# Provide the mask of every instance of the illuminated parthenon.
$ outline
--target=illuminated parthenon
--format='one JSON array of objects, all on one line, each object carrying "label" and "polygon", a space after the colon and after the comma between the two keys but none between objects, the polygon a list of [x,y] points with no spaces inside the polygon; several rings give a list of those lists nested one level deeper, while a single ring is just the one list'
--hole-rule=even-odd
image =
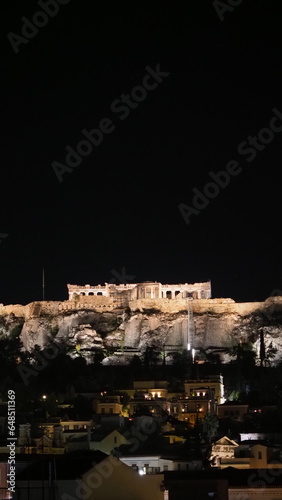
[{"label": "illuminated parthenon", "polygon": [[180,284],[164,284],[157,282],[152,282],[148,281],[141,283],[134,284],[132,283],[120,284],[106,283],[103,285],[95,285],[93,286],[89,284],[83,285],[75,285],[67,284],[68,290],[69,300],[73,300],[77,296],[102,296],[112,298],[126,298],[127,300],[148,299],[183,299],[191,297],[194,299],[207,299],[211,298],[211,282],[210,280],[206,282],[189,284],[190,283]]}]

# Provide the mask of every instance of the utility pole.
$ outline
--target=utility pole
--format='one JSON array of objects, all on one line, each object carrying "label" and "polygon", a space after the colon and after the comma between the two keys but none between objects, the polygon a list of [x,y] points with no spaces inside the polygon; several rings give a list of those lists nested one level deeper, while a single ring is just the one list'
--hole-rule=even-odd
[{"label": "utility pole", "polygon": [[44,302],[45,298],[45,276],[44,269],[43,267],[42,278],[42,299]]}]

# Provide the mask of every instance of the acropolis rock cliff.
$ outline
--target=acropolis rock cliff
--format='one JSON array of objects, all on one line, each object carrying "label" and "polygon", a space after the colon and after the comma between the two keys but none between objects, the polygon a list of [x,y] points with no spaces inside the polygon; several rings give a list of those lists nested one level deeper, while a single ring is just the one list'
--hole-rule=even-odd
[{"label": "acropolis rock cliff", "polygon": [[[16,325],[21,327],[21,339],[26,350],[32,350],[36,344],[42,348],[52,340],[58,341],[64,339],[66,343],[74,348],[79,345],[81,355],[90,350],[116,348],[120,360],[129,355],[126,351],[141,351],[148,345],[154,345],[163,350],[171,351],[185,349],[188,324],[187,313],[187,299],[140,299],[132,300],[125,305],[118,303],[112,298],[100,296],[92,297],[85,296],[62,302],[35,302],[25,305],[0,305],[0,335],[10,335]],[[193,310],[194,332],[193,345],[194,349],[213,347],[229,347],[241,341],[249,340],[258,346],[261,332],[263,332],[266,345],[271,342],[278,350],[277,359],[282,351],[282,297],[270,297],[265,302],[245,303],[237,303],[230,299],[205,299],[193,300]]]}]

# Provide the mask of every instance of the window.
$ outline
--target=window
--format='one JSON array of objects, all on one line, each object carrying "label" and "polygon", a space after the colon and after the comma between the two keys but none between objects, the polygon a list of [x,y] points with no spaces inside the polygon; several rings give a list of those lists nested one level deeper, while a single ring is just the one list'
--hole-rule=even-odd
[{"label": "window", "polygon": [[160,473],[160,467],[152,467],[152,472],[153,474],[157,474]]},{"label": "window", "polygon": [[168,465],[164,465],[163,470],[164,471],[168,471]]},{"label": "window", "polygon": [[260,451],[258,451],[258,459],[262,459],[262,452]]},{"label": "window", "polygon": [[105,408],[103,406],[101,409],[101,413],[104,414],[105,412]]},{"label": "window", "polygon": [[79,430],[79,426],[78,425],[74,425],[74,430]]},{"label": "window", "polygon": [[69,429],[69,425],[65,425],[64,428],[64,430],[68,431]]},{"label": "window", "polygon": [[117,441],[117,436],[114,436],[114,442],[116,445]]},{"label": "window", "polygon": [[110,413],[113,414],[113,407],[110,407],[109,410]]},{"label": "window", "polygon": [[146,467],[146,466],[145,464],[146,469],[146,473],[149,474],[156,474],[160,472],[160,467]]}]

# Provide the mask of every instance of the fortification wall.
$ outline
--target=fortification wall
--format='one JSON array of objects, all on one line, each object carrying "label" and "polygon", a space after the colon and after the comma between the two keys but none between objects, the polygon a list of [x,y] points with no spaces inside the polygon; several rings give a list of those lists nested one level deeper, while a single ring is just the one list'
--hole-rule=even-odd
[{"label": "fortification wall", "polygon": [[[124,307],[128,307],[133,312],[159,311],[165,313],[174,314],[187,311],[187,299],[139,299],[128,301],[102,296],[80,296],[79,299],[62,301],[38,301],[30,303],[26,305],[4,305],[0,304],[0,315],[6,315],[13,314],[18,317],[28,318],[43,315],[55,315],[67,311],[74,311],[86,309],[90,309],[94,311],[112,311]],[[193,310],[195,314],[203,314],[207,313],[216,314],[234,314],[242,316],[247,316],[252,314],[257,311],[264,311],[270,313],[275,310],[282,308],[282,297],[270,297],[264,302],[253,302],[239,303],[229,298],[205,299],[193,300]]]},{"label": "fortification wall", "polygon": [[[122,298],[119,299],[99,296],[83,296],[78,300],[59,302],[58,310],[79,309],[88,308],[106,310],[114,310],[121,307],[127,307],[132,311],[138,311],[155,310],[166,313],[175,313],[187,311],[188,307],[187,299],[170,299],[166,298],[150,299],[137,299],[128,301]],[[193,310],[195,314],[202,314],[206,313],[217,314],[235,314],[241,316],[248,316],[258,311],[271,312],[282,309],[282,297],[270,297],[263,302],[236,302],[230,298],[202,299],[193,299]]]},{"label": "fortification wall", "polygon": [[0,315],[8,315],[12,314],[16,316],[17,317],[24,317],[25,319],[29,316],[29,312],[30,308],[26,305],[18,305],[20,304],[12,305],[6,305],[0,304]]},{"label": "fortification wall", "polygon": [[[244,303],[240,304],[229,298],[223,298],[221,299],[205,299],[193,300],[193,309],[194,313],[201,314],[209,312],[216,314],[233,313],[242,315],[246,315],[250,314],[258,308],[262,303]],[[167,299],[138,299],[133,301],[130,301],[129,306],[132,311],[136,311],[145,312],[149,310],[155,310],[170,314],[187,311],[188,306],[187,299],[177,299],[173,300]]]}]

